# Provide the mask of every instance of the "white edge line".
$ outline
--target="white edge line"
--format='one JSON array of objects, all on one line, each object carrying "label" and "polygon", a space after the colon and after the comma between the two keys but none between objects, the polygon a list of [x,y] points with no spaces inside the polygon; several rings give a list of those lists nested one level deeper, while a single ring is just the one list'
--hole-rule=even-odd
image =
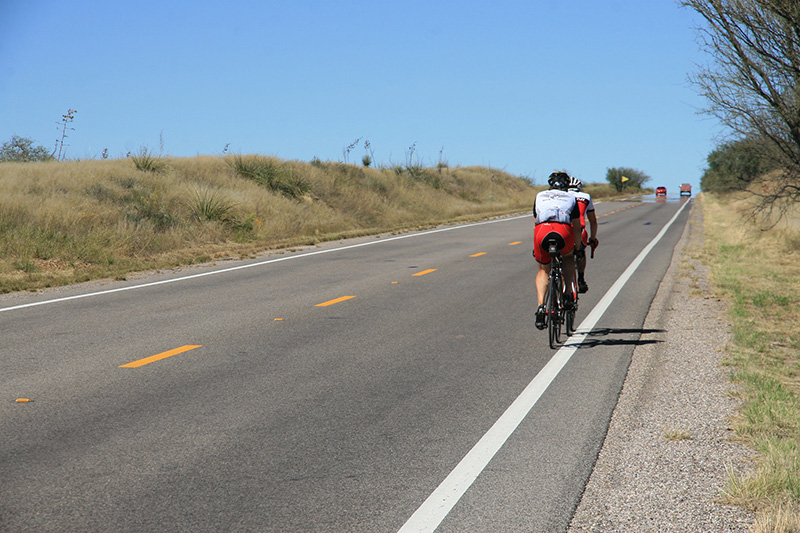
[{"label": "white edge line", "polygon": [[423,532],[433,532],[445,518],[478,476],[527,415],[588,335],[632,275],[674,222],[688,203],[687,201],[672,218],[639,254],[609,289],[565,344],[561,347],[494,424],[406,522],[398,533]]},{"label": "white edge line", "polygon": [[526,214],[480,222],[442,228],[421,232],[413,233],[330,249],[313,251],[295,255],[281,257],[258,262],[170,279],[124,287],[35,302],[2,308],[0,308],[0,313],[73,300],[127,291],[167,284],[261,266],[273,263],[350,249],[431,234],[487,224],[509,221],[532,216],[531,214]]}]

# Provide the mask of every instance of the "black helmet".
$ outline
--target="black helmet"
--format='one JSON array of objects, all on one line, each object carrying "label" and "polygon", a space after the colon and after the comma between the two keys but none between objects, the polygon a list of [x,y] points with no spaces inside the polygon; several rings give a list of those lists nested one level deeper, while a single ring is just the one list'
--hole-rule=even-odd
[{"label": "black helmet", "polygon": [[561,171],[557,171],[552,173],[549,177],[548,182],[550,189],[556,189],[564,191],[568,190],[570,182],[570,176],[565,172]]},{"label": "black helmet", "polygon": [[581,180],[576,177],[572,177],[570,181],[569,188],[570,190],[574,189],[578,191],[582,191],[582,184]]}]

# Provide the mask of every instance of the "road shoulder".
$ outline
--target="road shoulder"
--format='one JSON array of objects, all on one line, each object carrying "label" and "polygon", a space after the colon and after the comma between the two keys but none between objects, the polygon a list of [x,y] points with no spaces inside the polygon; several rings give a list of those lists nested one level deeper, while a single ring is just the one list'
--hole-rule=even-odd
[{"label": "road shoulder", "polygon": [[724,347],[731,338],[725,303],[713,297],[708,284],[708,270],[696,257],[703,244],[702,209],[695,205],[646,319],[640,345],[636,349],[602,449],[569,529],[573,532],[584,531],[748,531],[754,517],[740,508],[718,503],[730,469],[740,473],[749,467],[749,450],[731,440],[730,419],[739,403],[726,392],[733,388],[728,372],[722,364]]}]

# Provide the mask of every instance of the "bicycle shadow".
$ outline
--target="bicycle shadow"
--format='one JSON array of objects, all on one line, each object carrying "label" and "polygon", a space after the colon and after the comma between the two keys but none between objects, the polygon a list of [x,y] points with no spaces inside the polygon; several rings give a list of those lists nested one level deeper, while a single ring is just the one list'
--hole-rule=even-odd
[{"label": "bicycle shadow", "polygon": [[[600,346],[641,346],[666,342],[660,339],[642,339],[642,335],[661,333],[665,333],[667,330],[659,329],[613,328],[598,328],[589,332],[579,348],[590,348]],[[634,339],[619,337],[632,335],[639,335]]]}]

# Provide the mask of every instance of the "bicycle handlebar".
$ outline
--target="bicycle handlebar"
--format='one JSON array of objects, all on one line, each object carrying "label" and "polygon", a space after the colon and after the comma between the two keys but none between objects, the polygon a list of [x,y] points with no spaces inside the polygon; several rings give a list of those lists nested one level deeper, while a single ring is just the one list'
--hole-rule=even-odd
[{"label": "bicycle handlebar", "polygon": [[591,247],[591,258],[595,258],[594,257],[595,250],[599,244],[598,238],[594,238],[589,240],[589,243]]}]

